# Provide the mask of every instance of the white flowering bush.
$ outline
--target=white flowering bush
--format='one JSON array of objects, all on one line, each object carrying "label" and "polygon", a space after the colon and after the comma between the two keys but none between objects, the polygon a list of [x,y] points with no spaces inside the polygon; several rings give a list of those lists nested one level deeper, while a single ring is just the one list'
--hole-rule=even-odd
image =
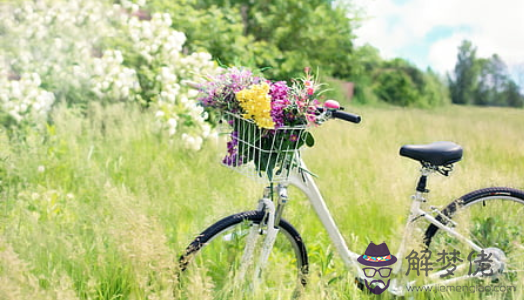
[{"label": "white flowering bush", "polygon": [[0,25],[4,32],[1,36],[0,56],[5,63],[3,73],[19,74],[32,72],[39,74],[48,87],[55,92],[66,91],[70,88],[82,88],[85,84],[82,80],[87,80],[86,76],[73,76],[73,68],[84,67],[91,64],[103,38],[117,36],[117,30],[111,25],[110,20],[118,16],[115,9],[108,9],[102,2],[84,1],[47,1],[25,1],[20,3],[15,7],[4,5]]},{"label": "white flowering bush", "polygon": [[[142,84],[155,87],[145,98],[154,103],[157,110],[156,115],[158,119],[167,129],[170,136],[175,136],[179,127],[184,131],[181,138],[187,148],[196,150],[200,149],[203,139],[208,138],[211,133],[210,125],[205,122],[207,117],[202,108],[196,102],[197,91],[188,88],[183,82],[199,79],[201,73],[213,73],[216,68],[209,54],[202,52],[186,55],[182,54],[183,45],[186,39],[184,34],[171,29],[172,20],[169,14],[153,14],[149,22],[141,22],[138,18],[132,17],[127,20],[127,29],[132,42],[132,50],[140,56],[151,68],[144,70],[139,70],[142,80]],[[155,77],[147,76],[150,71],[154,71]]]},{"label": "white flowering bush", "polygon": [[180,141],[188,148],[198,150],[205,139],[212,134],[210,126],[206,122],[207,117],[196,102],[196,93],[183,83],[187,80],[192,81],[200,77],[202,73],[214,73],[216,67],[208,53],[185,54],[183,48],[186,38],[184,34],[171,28],[172,20],[169,14],[154,14],[150,16],[140,8],[146,4],[144,0],[133,2],[124,0],[117,4],[104,0],[92,1],[70,0],[43,0],[24,2],[2,7],[0,23],[0,79],[2,110],[17,121],[34,124],[44,121],[53,103],[63,101],[73,105],[97,101],[106,103],[126,101],[140,103],[156,115],[159,123],[175,142]]},{"label": "white flowering bush", "polygon": [[92,65],[93,69],[90,78],[91,88],[97,97],[103,99],[109,99],[114,101],[125,100],[133,100],[138,97],[138,94],[141,90],[137,75],[135,70],[122,65],[124,59],[122,53],[117,50],[106,50],[101,58],[94,58]]},{"label": "white flowering bush", "polygon": [[46,118],[47,114],[55,100],[54,94],[41,88],[41,83],[40,76],[36,73],[22,74],[19,80],[10,80],[5,76],[0,76],[0,104],[1,110],[16,122],[35,122],[37,124]]}]

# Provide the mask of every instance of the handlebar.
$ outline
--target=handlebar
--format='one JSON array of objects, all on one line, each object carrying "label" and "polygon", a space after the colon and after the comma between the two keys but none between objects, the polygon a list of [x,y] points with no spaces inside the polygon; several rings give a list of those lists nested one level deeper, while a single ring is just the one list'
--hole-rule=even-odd
[{"label": "handlebar", "polygon": [[334,112],[333,110],[332,116],[335,118],[354,123],[358,123],[357,124],[361,122],[361,116],[355,114],[344,112],[339,110],[335,110]]},{"label": "handlebar", "polygon": [[[361,122],[361,116],[359,115],[350,113],[335,109],[329,109],[332,118],[335,118],[350,122],[355,123],[357,124]],[[319,108],[317,109],[319,113],[323,113],[325,109],[326,108]]]}]

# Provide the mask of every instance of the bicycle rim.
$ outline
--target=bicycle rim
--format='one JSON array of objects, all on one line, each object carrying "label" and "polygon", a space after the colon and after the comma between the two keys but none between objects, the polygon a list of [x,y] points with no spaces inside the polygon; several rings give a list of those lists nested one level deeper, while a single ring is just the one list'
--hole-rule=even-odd
[{"label": "bicycle rim", "polygon": [[[474,284],[497,289],[493,293],[500,299],[521,299],[524,280],[524,236],[522,232],[524,228],[524,194],[516,190],[504,188],[490,188],[470,193],[449,205],[442,213],[450,217],[454,223],[454,230],[464,236],[483,249],[484,253],[475,252],[470,246],[433,225],[426,231],[426,243],[431,251],[435,261],[442,258],[443,250],[449,254],[455,250],[461,254],[457,257],[463,262],[444,260],[435,264],[435,270],[451,270],[451,272],[446,271],[441,275],[447,275],[441,279],[450,279],[462,276],[482,276],[473,279]],[[452,224],[442,218],[437,218],[442,222],[449,225]],[[454,271],[453,266],[458,266]],[[448,254],[447,258],[452,258]]]},{"label": "bicycle rim", "polygon": [[[283,219],[271,253],[262,270],[259,262],[266,233],[264,226],[259,226],[263,216],[262,212],[252,212],[248,217],[237,221],[227,221],[231,216],[212,226],[201,235],[199,243],[203,243],[202,248],[191,246],[181,260],[190,260],[181,278],[182,294],[188,297],[196,291],[191,291],[193,283],[197,283],[198,292],[204,292],[216,299],[251,299],[254,294],[262,293],[280,297],[289,298],[299,292],[305,282],[304,276],[307,272],[307,256],[299,234]],[[206,232],[212,233],[206,236]]]}]

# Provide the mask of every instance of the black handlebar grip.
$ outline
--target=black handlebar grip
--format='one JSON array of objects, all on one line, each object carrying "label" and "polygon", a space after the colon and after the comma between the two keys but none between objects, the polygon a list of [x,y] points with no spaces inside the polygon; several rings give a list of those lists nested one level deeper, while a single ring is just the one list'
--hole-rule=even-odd
[{"label": "black handlebar grip", "polygon": [[333,117],[339,119],[355,123],[360,123],[361,121],[361,116],[354,114],[349,113],[341,111],[334,111],[333,113]]}]

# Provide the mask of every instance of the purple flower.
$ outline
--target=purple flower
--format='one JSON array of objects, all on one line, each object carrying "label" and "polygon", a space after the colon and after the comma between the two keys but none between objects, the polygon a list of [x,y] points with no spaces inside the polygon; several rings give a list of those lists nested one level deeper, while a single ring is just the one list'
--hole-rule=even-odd
[{"label": "purple flower", "polygon": [[200,89],[201,94],[198,100],[202,106],[217,109],[220,111],[239,111],[240,109],[239,105],[235,97],[235,93],[252,85],[259,82],[260,78],[253,76],[252,72],[244,68],[229,68],[223,74],[208,77],[209,81],[202,83]]},{"label": "purple flower", "polygon": [[[255,76],[251,71],[245,68],[232,67],[223,70],[221,74],[208,76],[206,82],[200,85],[199,103],[203,106],[221,114],[237,114],[249,120],[248,116],[236,97],[236,93],[257,84],[266,83],[270,86],[269,95],[271,99],[270,115],[275,125],[274,129],[257,131],[255,138],[260,138],[262,150],[274,150],[272,139],[277,138],[287,146],[298,146],[302,144],[300,136],[296,131],[281,131],[284,127],[307,126],[316,125],[316,115],[317,107],[321,105],[315,97],[315,81],[306,69],[306,78],[299,80],[291,80],[289,85],[284,81],[272,82],[260,77]],[[225,165],[236,167],[254,160],[252,145],[239,144],[239,132],[242,128],[237,121],[230,120],[226,123],[233,128],[227,143],[227,152],[222,161]],[[257,163],[267,164],[269,159],[259,156]]]},{"label": "purple flower", "polygon": [[227,154],[222,161],[225,164],[229,166],[238,166],[242,164],[242,160],[238,158],[238,133],[237,131],[233,131],[230,135],[231,136],[231,140],[227,143],[227,150],[228,148]]},{"label": "purple flower", "polygon": [[226,155],[222,161],[223,164],[230,166],[234,166],[238,165],[236,163],[237,154],[235,153],[236,154]]},{"label": "purple flower", "polygon": [[289,87],[287,86],[286,82],[282,81],[277,81],[279,82],[270,83],[270,90],[269,94],[272,98],[271,107],[271,115],[273,120],[275,124],[275,128],[279,128],[285,126],[285,121],[284,110],[290,103],[288,96]]}]

